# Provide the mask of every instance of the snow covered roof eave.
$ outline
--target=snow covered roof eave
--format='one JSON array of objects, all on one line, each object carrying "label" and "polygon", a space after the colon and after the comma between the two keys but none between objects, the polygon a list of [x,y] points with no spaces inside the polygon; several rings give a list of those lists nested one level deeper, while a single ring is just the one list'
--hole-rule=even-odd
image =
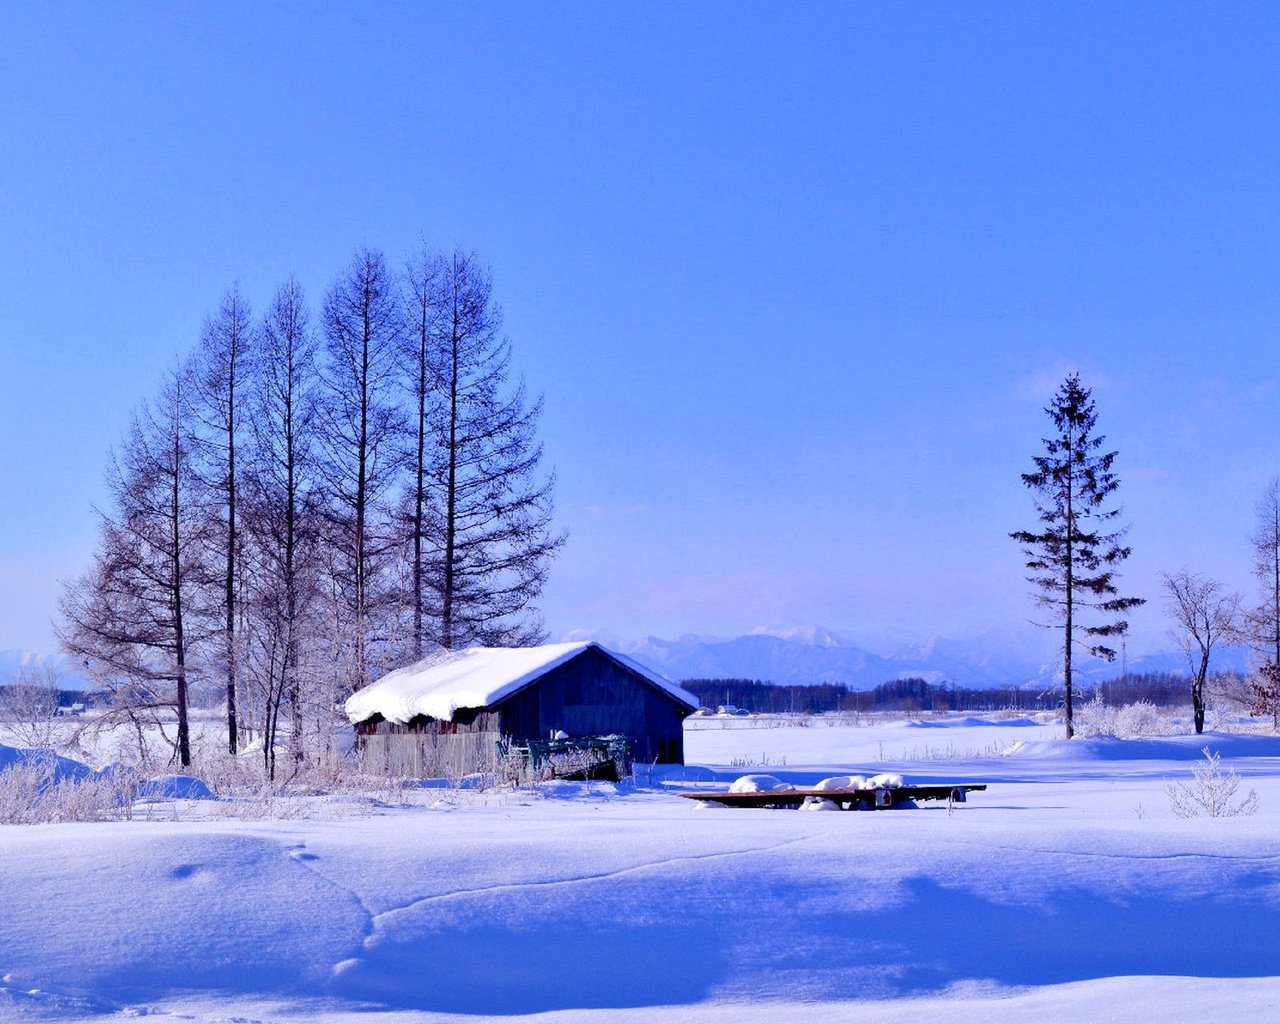
[{"label": "snow covered roof eave", "polygon": [[[343,708],[352,724],[378,717],[396,724],[405,724],[418,716],[451,721],[459,710],[488,708],[508,698],[592,647],[690,710],[698,708],[700,702],[687,691],[645,667],[594,642],[579,642],[545,646],[546,658],[538,656],[545,648],[473,648],[442,657],[435,656],[396,670],[348,698]],[[532,661],[522,665],[522,671],[508,679],[483,685],[487,661],[526,661],[531,655]],[[434,682],[429,678],[434,673],[442,678]],[[502,670],[501,664],[492,668]]]},{"label": "snow covered roof eave", "polygon": [[595,647],[611,659],[639,675],[652,685],[686,706],[695,711],[700,705],[700,700],[694,695],[677,684],[654,672],[627,656],[609,650],[593,642],[590,646]]}]

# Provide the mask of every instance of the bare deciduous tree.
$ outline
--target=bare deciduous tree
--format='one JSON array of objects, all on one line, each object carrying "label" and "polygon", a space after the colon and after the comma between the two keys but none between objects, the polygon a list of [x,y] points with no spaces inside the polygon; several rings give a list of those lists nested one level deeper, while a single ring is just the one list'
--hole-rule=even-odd
[{"label": "bare deciduous tree", "polygon": [[1168,633],[1186,654],[1191,677],[1191,694],[1195,732],[1199,734],[1203,732],[1205,716],[1205,687],[1212,651],[1217,644],[1229,641],[1238,634],[1240,599],[1239,594],[1227,593],[1220,582],[1183,570],[1178,572],[1161,574],[1162,587],[1166,597],[1166,610],[1176,627]]},{"label": "bare deciduous tree", "polygon": [[60,672],[49,664],[22,667],[0,687],[0,723],[12,742],[21,748],[41,750],[55,749],[57,745],[57,720],[61,695]]},{"label": "bare deciduous tree", "polygon": [[426,637],[427,595],[427,553],[433,526],[438,529],[427,500],[431,466],[433,404],[440,398],[443,331],[448,322],[445,284],[448,279],[446,263],[438,253],[425,249],[409,261],[407,266],[408,296],[403,351],[404,371],[409,383],[412,421],[408,462],[410,481],[404,516],[410,549],[411,653],[414,660],[422,658]]},{"label": "bare deciduous tree", "polygon": [[222,666],[225,686],[229,752],[236,753],[238,740],[237,709],[241,654],[237,640],[241,545],[239,514],[243,421],[241,410],[248,396],[248,359],[251,318],[249,308],[235,285],[226,292],[216,313],[206,319],[197,354],[194,377],[197,418],[204,428],[200,432],[199,467],[217,502],[210,504],[210,513],[221,522],[216,534],[211,529],[209,537],[219,536],[221,574],[219,580],[223,603],[222,628]]},{"label": "bare deciduous tree", "polygon": [[509,378],[510,351],[486,273],[471,256],[423,252],[408,264],[407,289],[391,278],[379,252],[361,250],[328,292],[313,335],[300,286],[288,283],[256,327],[237,288],[230,289],[205,325],[195,362],[169,378],[158,401],[143,407],[109,468],[112,504],[101,516],[101,539],[91,568],[63,591],[61,636],[66,650],[117,697],[103,727],[123,720],[136,730],[140,756],[149,756],[145,738],[158,724],[172,731],[175,757],[190,764],[189,687],[197,682],[226,701],[227,747],[233,755],[256,733],[262,738],[265,772],[274,778],[276,739],[287,720],[291,758],[304,759],[304,736],[329,742],[322,723],[341,698],[404,655],[480,642],[518,644],[541,638],[535,603],[563,537],[552,529],[552,475],[543,472],[535,428],[542,404]]},{"label": "bare deciduous tree", "polygon": [[381,253],[363,249],[329,291],[323,313],[328,393],[321,418],[332,541],[342,558],[337,585],[347,612],[350,650],[349,689],[358,689],[370,682],[371,642],[387,637],[375,635],[375,618],[386,611],[381,578],[394,543],[385,508],[398,466],[397,443],[403,431],[402,412],[398,407],[398,347],[403,314]]},{"label": "bare deciduous tree", "polygon": [[302,650],[317,586],[317,491],[311,437],[316,421],[318,389],[315,360],[316,348],[301,287],[292,280],[278,292],[258,333],[253,355],[252,458],[247,480],[246,531],[251,539],[250,601],[254,640],[250,667],[258,683],[266,775],[275,776],[275,744],[281,708],[287,703],[290,713],[290,752],[296,762],[302,758],[303,704]]},{"label": "bare deciduous tree", "polygon": [[475,642],[514,644],[535,642],[542,636],[541,623],[532,606],[545,583],[549,562],[565,538],[552,530],[554,479],[540,472],[542,449],[534,434],[542,400],[528,402],[522,381],[508,388],[510,345],[500,334],[501,313],[491,302],[491,279],[472,256],[457,254],[443,263],[440,291],[443,309],[435,375],[440,391],[432,429],[435,521],[440,531],[432,557],[431,585],[439,617],[438,643],[448,650]]},{"label": "bare deciduous tree", "polygon": [[193,470],[188,372],[179,369],[170,375],[154,405],[144,405],[110,467],[108,478],[113,510],[100,513],[100,538],[93,565],[83,578],[64,587],[60,636],[65,650],[100,681],[112,687],[121,709],[129,716],[166,709],[176,712],[175,756],[182,766],[191,765],[188,694],[196,646],[204,637],[200,624],[200,593],[208,578],[206,565],[208,513],[199,500],[199,482]]}]

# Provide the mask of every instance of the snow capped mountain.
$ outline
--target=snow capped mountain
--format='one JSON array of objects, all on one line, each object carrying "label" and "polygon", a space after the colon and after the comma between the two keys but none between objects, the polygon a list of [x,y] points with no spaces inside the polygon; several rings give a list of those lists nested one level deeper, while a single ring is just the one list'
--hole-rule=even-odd
[{"label": "snow capped mountain", "polygon": [[817,625],[792,627],[761,627],[739,637],[723,638],[687,635],[672,641],[654,637],[618,645],[616,649],[673,679],[708,678],[749,678],[788,684],[833,682],[844,683],[862,690],[902,676],[920,676],[934,681],[965,680],[970,685],[1015,685],[1026,681],[1039,666],[1012,668],[995,664],[984,652],[972,653],[936,641],[925,647],[905,647],[885,655],[859,645],[847,636]]},{"label": "snow capped mountain", "polygon": [[0,686],[22,677],[31,676],[42,682],[46,679],[46,674],[50,672],[61,689],[85,689],[89,683],[82,675],[74,671],[67,659],[61,655],[39,654],[28,651],[11,649],[0,651]]},{"label": "snow capped mountain", "polygon": [[854,646],[851,640],[823,627],[808,625],[787,627],[756,627],[747,635],[772,637],[778,639],[815,646],[832,648]]},{"label": "snow capped mountain", "polygon": [[[991,630],[966,638],[935,637],[912,641],[899,636],[883,636],[873,643],[857,643],[848,635],[818,626],[760,627],[733,638],[686,635],[672,641],[651,636],[635,642],[579,631],[563,639],[596,639],[674,680],[701,678],[746,678],[785,684],[844,683],[856,689],[869,689],[892,679],[912,677],[973,687],[1053,686],[1060,670],[1055,633],[1020,634],[1004,630]],[[1084,657],[1077,662],[1079,683],[1084,686],[1128,672],[1186,672],[1186,658],[1179,652],[1162,652],[1110,663]],[[1243,671],[1248,661],[1246,648],[1225,648],[1215,653],[1213,669]]]}]

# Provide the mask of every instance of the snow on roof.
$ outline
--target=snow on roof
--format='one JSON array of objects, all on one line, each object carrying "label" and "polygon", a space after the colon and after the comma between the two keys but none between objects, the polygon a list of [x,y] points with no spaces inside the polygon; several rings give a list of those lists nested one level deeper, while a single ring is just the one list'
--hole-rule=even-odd
[{"label": "snow on roof", "polygon": [[403,724],[420,715],[440,720],[450,720],[458,709],[488,707],[523,688],[552,669],[591,648],[597,648],[679,702],[696,709],[699,700],[684,689],[626,657],[610,651],[593,642],[573,642],[525,648],[474,648],[458,651],[441,651],[413,664],[394,671],[351,696],[344,705],[347,716],[354,724],[378,715],[389,722]]}]

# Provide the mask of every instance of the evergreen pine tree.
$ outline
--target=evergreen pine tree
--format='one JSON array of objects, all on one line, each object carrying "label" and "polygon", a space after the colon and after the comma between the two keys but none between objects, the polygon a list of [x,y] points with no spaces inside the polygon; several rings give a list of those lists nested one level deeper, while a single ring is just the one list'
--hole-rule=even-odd
[{"label": "evergreen pine tree", "polygon": [[1109,501],[1120,483],[1112,468],[1117,452],[1102,452],[1105,437],[1094,434],[1097,416],[1090,391],[1073,372],[1065,380],[1046,409],[1057,435],[1043,439],[1045,454],[1034,457],[1035,471],[1022,474],[1022,482],[1036,494],[1037,529],[1009,534],[1023,547],[1029,581],[1037,590],[1036,603],[1050,612],[1063,633],[1064,714],[1066,738],[1073,736],[1073,653],[1076,643],[1093,656],[1113,661],[1116,651],[1107,644],[1128,631],[1125,613],[1145,602],[1141,598],[1118,597],[1116,569],[1132,551],[1121,543],[1126,530],[1114,525],[1121,509]]}]

